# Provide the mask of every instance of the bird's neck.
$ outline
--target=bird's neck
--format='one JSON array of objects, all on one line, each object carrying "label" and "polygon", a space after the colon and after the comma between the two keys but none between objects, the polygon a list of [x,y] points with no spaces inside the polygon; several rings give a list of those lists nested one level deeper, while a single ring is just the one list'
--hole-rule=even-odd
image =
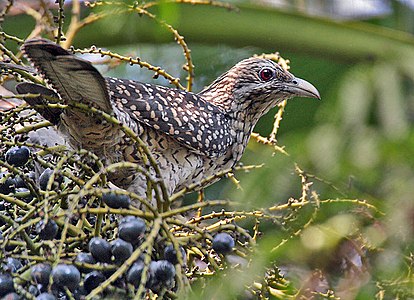
[{"label": "bird's neck", "polygon": [[266,98],[266,94],[260,94],[254,93],[248,89],[238,86],[236,80],[231,80],[231,74],[225,74],[198,94],[206,101],[218,107],[226,116],[230,126],[231,134],[235,142],[231,151],[234,160],[238,161],[241,157],[248,142],[250,135],[259,119],[281,100],[276,98],[272,101]]},{"label": "bird's neck", "polygon": [[229,123],[229,133],[233,138],[234,143],[229,150],[229,163],[239,161],[244,151],[249,139],[250,135],[260,116],[259,115],[251,114],[251,109],[247,106],[239,105],[244,102],[238,100],[241,100],[236,98],[232,91],[225,91],[230,87],[226,86],[213,86],[213,88],[207,88],[199,94],[203,99],[219,108],[226,116],[226,118]]},{"label": "bird's neck", "polygon": [[[230,84],[226,84],[214,83],[202,91],[197,95],[201,96],[206,101],[218,107],[228,118],[231,123],[237,128],[243,127],[246,133],[250,133],[262,115],[266,113],[273,105],[273,103],[267,103],[260,100],[262,99],[250,99],[251,95],[245,95],[241,96],[234,92],[234,87]],[[266,103],[266,107],[262,106]]]},{"label": "bird's neck", "polygon": [[222,82],[225,80],[220,80],[218,79],[198,94],[200,96],[207,102],[212,104],[220,109],[224,113],[233,119],[238,119],[243,114],[243,118],[248,115],[248,105],[242,105],[243,101],[240,101],[238,95],[234,93],[234,82]]},{"label": "bird's neck", "polygon": [[206,101],[214,105],[219,108],[224,112],[229,112],[233,109],[234,103],[235,105],[233,92],[234,84],[231,82],[227,82],[226,85],[221,77],[224,77],[224,74],[198,94],[200,96]]}]

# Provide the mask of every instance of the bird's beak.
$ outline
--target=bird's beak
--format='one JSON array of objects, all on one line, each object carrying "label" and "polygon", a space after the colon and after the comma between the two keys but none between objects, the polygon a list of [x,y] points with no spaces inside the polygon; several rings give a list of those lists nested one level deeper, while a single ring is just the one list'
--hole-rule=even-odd
[{"label": "bird's beak", "polygon": [[310,83],[302,79],[296,77],[290,82],[286,84],[289,91],[291,93],[295,96],[301,97],[305,97],[321,99],[320,96],[319,91]]}]

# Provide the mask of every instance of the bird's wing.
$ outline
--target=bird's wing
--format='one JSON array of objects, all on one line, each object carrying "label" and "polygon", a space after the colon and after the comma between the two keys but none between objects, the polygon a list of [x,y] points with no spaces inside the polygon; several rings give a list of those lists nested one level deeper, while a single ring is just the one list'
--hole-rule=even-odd
[{"label": "bird's wing", "polygon": [[102,110],[108,113],[112,113],[112,107],[110,102],[110,98],[106,81],[98,71],[97,69],[92,66],[90,62],[77,57],[53,42],[43,39],[33,39],[25,42],[22,48],[23,52],[33,64],[40,74],[44,76],[60,96],[65,104],[69,104],[72,102],[78,102],[86,104]]},{"label": "bird's wing", "polygon": [[226,153],[234,138],[234,134],[230,131],[228,116],[218,108],[205,101],[198,95],[164,87],[151,85],[128,80],[112,79],[105,80],[102,76],[90,62],[77,57],[53,42],[43,39],[33,39],[25,42],[21,49],[39,72],[57,92],[62,100],[66,104],[77,102],[92,106],[108,113],[113,113],[111,99],[119,109],[126,111],[133,119],[173,138],[194,152],[213,157],[221,156]]},{"label": "bird's wing", "polygon": [[21,83],[16,86],[16,89],[19,94],[39,94],[42,96],[34,97],[24,97],[24,100],[30,105],[41,115],[47,120],[51,122],[54,125],[58,125],[60,121],[60,116],[62,112],[62,109],[49,107],[47,104],[53,102],[43,97],[46,96],[52,98],[59,99],[58,95],[52,90],[45,87],[41,85],[30,83]]},{"label": "bird's wing", "polygon": [[230,129],[228,116],[215,106],[205,101],[199,96],[195,94],[174,89],[149,84],[145,84],[130,80],[125,80],[113,78],[106,78],[109,84],[111,97],[118,109],[127,111],[135,120],[171,137],[194,152],[212,157],[216,157],[224,155],[235,138]]}]

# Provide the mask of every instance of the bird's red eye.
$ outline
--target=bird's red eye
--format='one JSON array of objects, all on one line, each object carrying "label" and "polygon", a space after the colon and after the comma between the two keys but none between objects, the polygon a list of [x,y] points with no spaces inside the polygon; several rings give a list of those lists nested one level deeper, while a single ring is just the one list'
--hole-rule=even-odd
[{"label": "bird's red eye", "polygon": [[264,81],[268,81],[273,78],[274,74],[274,71],[272,69],[268,68],[264,68],[259,71],[259,75],[260,79]]}]

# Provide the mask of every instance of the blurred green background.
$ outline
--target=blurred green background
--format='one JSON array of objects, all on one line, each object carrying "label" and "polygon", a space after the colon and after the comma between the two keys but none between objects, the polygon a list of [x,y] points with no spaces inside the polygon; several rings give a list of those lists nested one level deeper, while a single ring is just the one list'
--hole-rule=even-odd
[{"label": "blurred green background", "polygon": [[[277,263],[279,267],[288,266],[286,273],[294,282],[293,273],[299,274],[296,287],[303,286],[303,273],[322,269],[332,276],[328,278],[329,287],[335,286],[337,294],[341,294],[341,282],[351,271],[342,265],[343,260],[330,257],[343,250],[343,241],[358,241],[358,245],[345,250],[348,256],[357,248],[359,263],[354,261],[354,277],[345,282],[349,285],[357,279],[356,291],[342,293],[343,299],[382,299],[378,291],[385,290],[385,299],[414,299],[414,282],[411,273],[413,259],[414,231],[414,92],[414,5],[412,1],[327,0],[269,1],[235,2],[238,11],[204,5],[173,4],[167,1],[149,10],[176,28],[189,45],[195,66],[195,84],[193,90],[197,92],[238,61],[254,54],[278,52],[285,58],[289,59],[292,73],[311,82],[319,89],[322,100],[293,99],[288,102],[277,138],[279,145],[283,145],[289,156],[276,152],[274,156],[270,147],[251,141],[242,160],[244,164],[266,164],[263,168],[247,173],[236,173],[242,189],[238,189],[230,180],[224,179],[206,190],[207,199],[224,198],[246,203],[247,207],[260,208],[285,203],[290,197],[299,198],[301,194],[300,178],[294,171],[295,162],[304,170],[333,184],[337,189],[326,183],[316,180],[313,187],[321,199],[364,199],[383,212],[366,215],[358,210],[358,206],[333,204],[319,209],[313,224],[291,239],[293,231],[304,224],[290,227],[285,224],[263,224],[264,238],[259,245],[262,249],[263,261]],[[159,65],[185,82],[185,73],[181,68],[185,62],[182,50],[173,40],[172,34],[145,16],[131,13],[111,18],[106,18],[82,29],[74,40],[74,47],[88,47],[92,44],[126,55],[136,56],[155,65]],[[152,79],[152,73],[135,66],[122,65],[112,70],[100,69],[108,76],[115,76],[168,85],[162,78]],[[24,36],[23,16],[17,17],[4,23],[4,32]],[[255,131],[268,136],[272,127],[275,108],[260,121]],[[231,286],[221,286],[218,279],[210,297],[224,294],[223,290],[231,290]],[[288,237],[290,241],[279,250],[271,252],[272,248]],[[311,211],[304,211],[296,216],[308,221]],[[335,235],[333,243],[327,241]]]}]

